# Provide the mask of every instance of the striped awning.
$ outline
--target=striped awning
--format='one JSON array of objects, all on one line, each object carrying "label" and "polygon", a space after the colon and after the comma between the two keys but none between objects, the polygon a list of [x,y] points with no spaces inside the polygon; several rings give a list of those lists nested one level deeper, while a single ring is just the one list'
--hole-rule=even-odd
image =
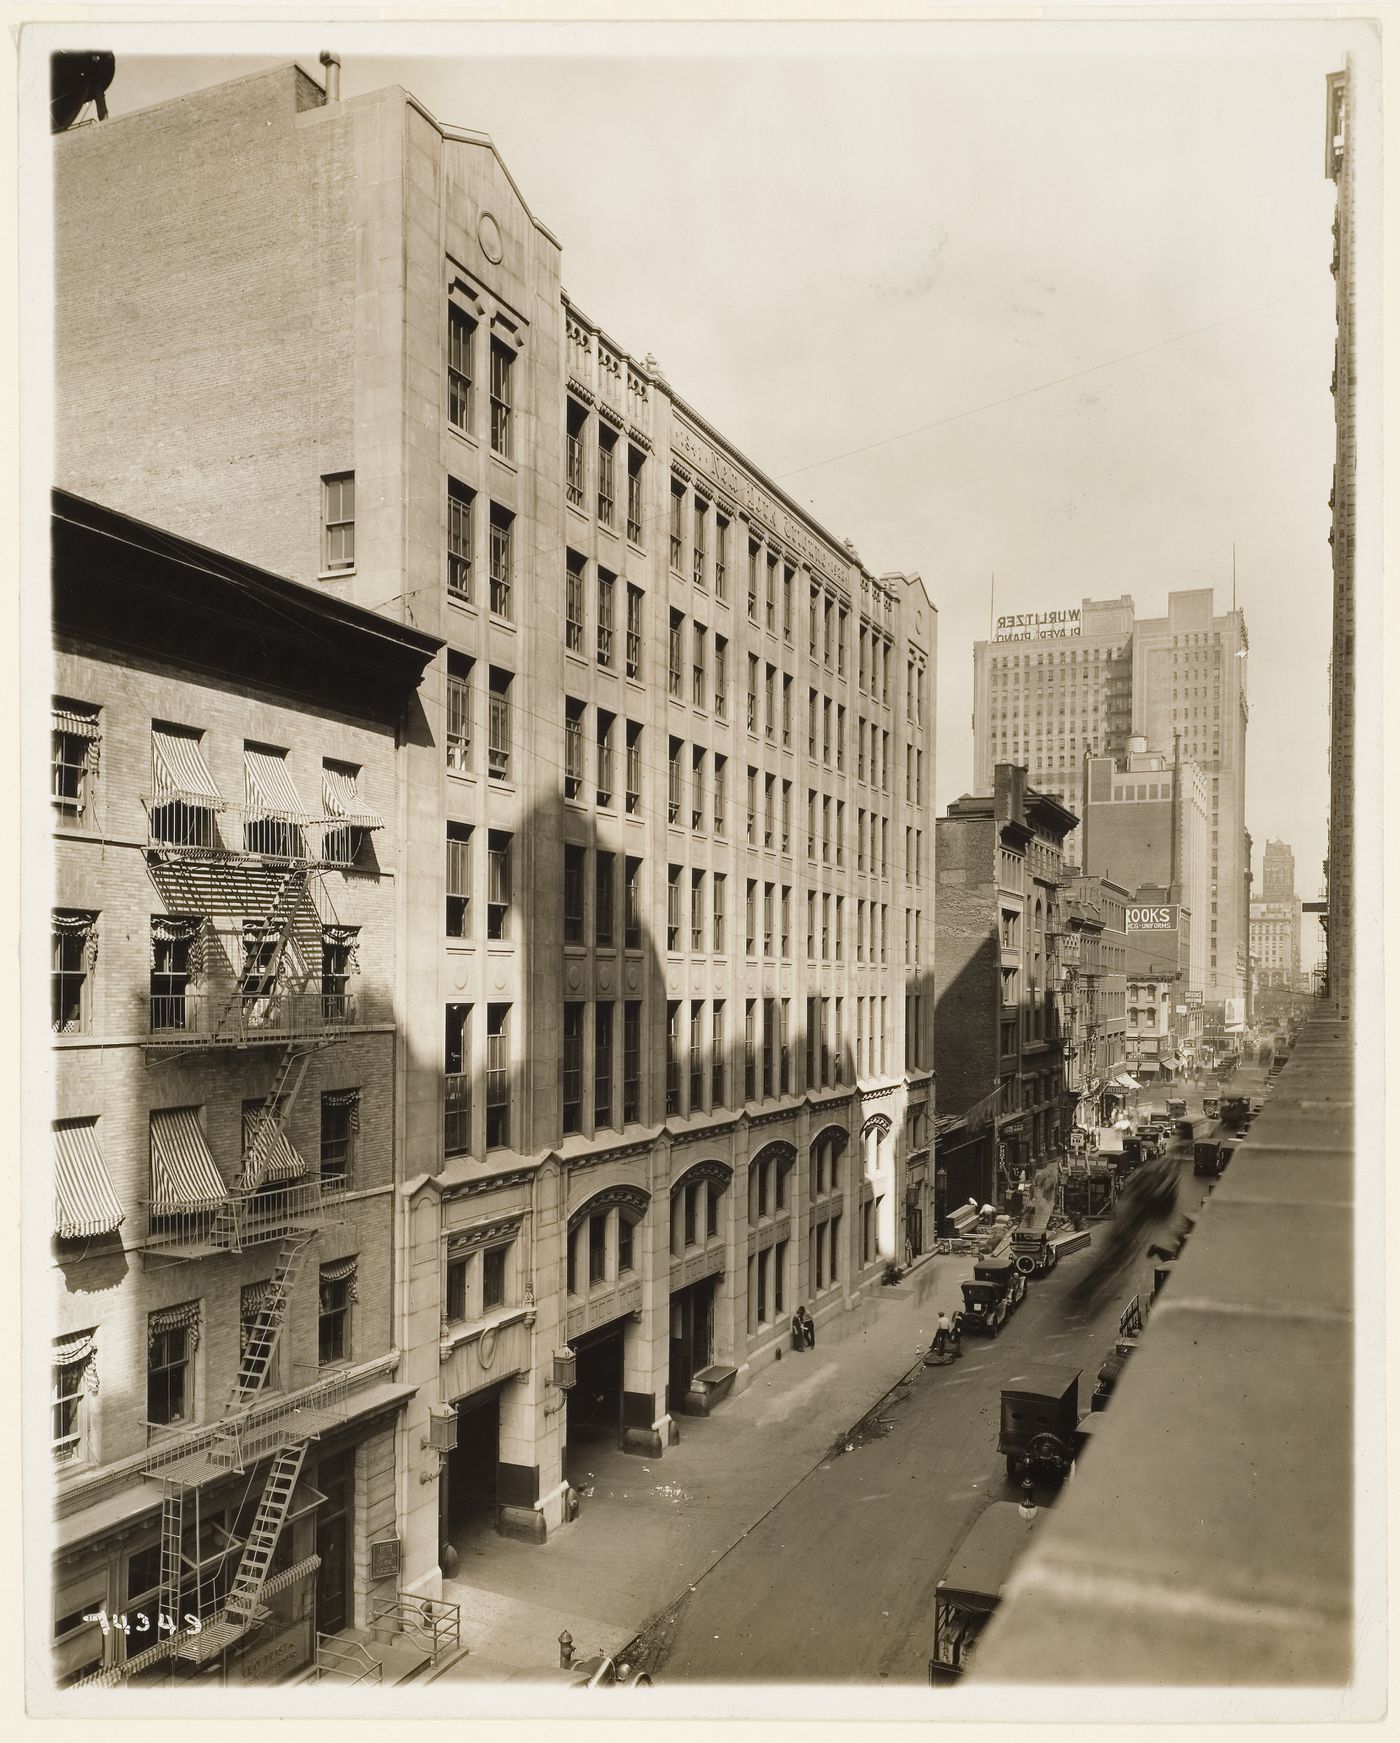
[{"label": "striped awning", "polygon": [[308,1166],[287,1137],[280,1120],[275,1117],[263,1121],[259,1128],[257,1115],[248,1115],[244,1122],[244,1161],[245,1177],[254,1185],[267,1181],[299,1179],[307,1174]]},{"label": "striped awning", "polygon": [[96,715],[79,714],[70,709],[54,705],[52,726],[54,731],[94,741],[100,738],[100,729]]},{"label": "striped awning", "polygon": [[150,1122],[152,1185],[152,1209],[158,1212],[216,1209],[229,1195],[211,1155],[194,1108],[152,1110]]},{"label": "striped awning", "polygon": [[293,782],[285,756],[274,752],[245,747],[244,759],[246,799],[249,812],[252,816],[272,814],[304,817],[305,811],[302,800]]},{"label": "striped awning", "polygon": [[96,1140],[96,1120],[55,1122],[55,1234],[62,1239],[78,1239],[114,1232],[124,1220],[124,1212],[116,1197]]},{"label": "striped awning", "polygon": [[152,727],[153,780],[156,796],[168,799],[183,798],[197,801],[206,808],[223,809],[225,802],[204,759],[197,736]]},{"label": "striped awning", "polygon": [[383,820],[358,793],[356,776],[351,771],[326,765],[323,769],[323,802],[327,816],[352,826],[370,830],[383,828]]}]

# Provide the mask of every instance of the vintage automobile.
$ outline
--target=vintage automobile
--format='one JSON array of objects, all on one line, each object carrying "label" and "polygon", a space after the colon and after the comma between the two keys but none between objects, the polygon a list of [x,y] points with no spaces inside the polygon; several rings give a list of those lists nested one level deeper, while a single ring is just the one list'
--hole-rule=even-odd
[{"label": "vintage automobile", "polygon": [[1084,1220],[1101,1220],[1113,1216],[1118,1189],[1117,1171],[1105,1162],[1096,1161],[1085,1166],[1072,1165],[1065,1177],[1063,1187],[1063,1207],[1067,1216]]},{"label": "vintage automobile", "polygon": [[1172,1098],[1167,1101],[1167,1114],[1170,1120],[1177,1121],[1186,1118],[1187,1108],[1185,1098]]},{"label": "vintage automobile", "polygon": [[1017,1483],[1034,1472],[1061,1477],[1067,1474],[1082,1448],[1078,1409],[1079,1369],[1037,1363],[1014,1375],[1001,1390],[1001,1417],[998,1451],[1004,1455],[1008,1480]]},{"label": "vintage automobile", "polygon": [[1027,1288],[1025,1276],[1018,1271],[1009,1258],[979,1260],[974,1266],[974,1277],[975,1281],[993,1283],[1001,1289],[1006,1298],[1008,1315],[1015,1311],[1025,1296]]},{"label": "vintage automobile", "polygon": [[1098,1369],[1091,1401],[1091,1412],[1099,1412],[1106,1408],[1132,1351],[1136,1346],[1131,1340],[1120,1340]]},{"label": "vintage automobile", "polygon": [[976,1332],[995,1338],[1008,1317],[1009,1309],[1007,1295],[999,1283],[988,1281],[970,1281],[962,1283],[963,1307],[962,1329],[966,1332]]},{"label": "vintage automobile", "polygon": [[1059,1252],[1046,1229],[1031,1231],[1013,1231],[1011,1238],[1012,1261],[1023,1276],[1042,1275],[1053,1269],[1058,1260]]},{"label": "vintage automobile", "polygon": [[1219,1097],[1204,1097],[1203,1102],[1203,1113],[1207,1118],[1218,1119],[1221,1113],[1221,1101]]},{"label": "vintage automobile", "polygon": [[933,1656],[928,1663],[931,1684],[956,1678],[969,1670],[978,1638],[995,1610],[1012,1568],[1026,1546],[1040,1513],[1010,1501],[993,1503],[982,1512],[950,1560],[935,1589]]},{"label": "vintage automobile", "polygon": [[1140,1136],[1124,1136],[1118,1165],[1121,1172],[1127,1172],[1137,1167],[1153,1153],[1149,1145],[1149,1140]]},{"label": "vintage automobile", "polygon": [[1193,1148],[1193,1174],[1200,1177],[1219,1178],[1232,1155],[1232,1147],[1216,1140],[1196,1141]]}]

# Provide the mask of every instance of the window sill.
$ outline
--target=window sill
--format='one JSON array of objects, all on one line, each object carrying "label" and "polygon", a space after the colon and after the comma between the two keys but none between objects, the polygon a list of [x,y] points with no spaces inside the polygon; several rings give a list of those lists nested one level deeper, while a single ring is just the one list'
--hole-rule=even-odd
[{"label": "window sill", "polygon": [[450,434],[463,442],[474,450],[480,451],[480,440],[474,433],[449,421],[447,427]]},{"label": "window sill", "polygon": [[474,600],[446,587],[445,595],[449,605],[475,618],[479,617],[480,613],[479,608]]},{"label": "window sill", "polygon": [[349,568],[326,570],[318,571],[317,580],[323,582],[354,578],[358,570],[353,566]]}]

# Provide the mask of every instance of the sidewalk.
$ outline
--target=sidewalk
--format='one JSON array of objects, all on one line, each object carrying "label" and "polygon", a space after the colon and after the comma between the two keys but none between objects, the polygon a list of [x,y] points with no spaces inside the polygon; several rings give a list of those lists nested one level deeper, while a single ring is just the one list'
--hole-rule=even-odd
[{"label": "sidewalk", "polygon": [[558,1680],[558,1635],[567,1628],[580,1659],[621,1648],[710,1568],[819,1463],[835,1442],[908,1371],[931,1342],[938,1308],[958,1306],[960,1281],[972,1275],[972,1256],[923,1257],[894,1288],[872,1283],[856,1309],[819,1323],[816,1350],[767,1358],[741,1394],[726,1401],[711,1418],[680,1418],[681,1440],[660,1459],[637,1458],[608,1446],[588,1450],[587,1470],[569,1469],[581,1497],[580,1518],[537,1547],[488,1535],[469,1542],[457,1580],[443,1580],[443,1598],[461,1605],[462,1642],[468,1653],[438,1674],[448,1680]]}]

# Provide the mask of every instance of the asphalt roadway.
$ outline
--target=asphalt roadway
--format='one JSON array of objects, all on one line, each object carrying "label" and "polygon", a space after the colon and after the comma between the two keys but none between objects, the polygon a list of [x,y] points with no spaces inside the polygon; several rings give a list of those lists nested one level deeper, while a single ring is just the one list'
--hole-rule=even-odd
[{"label": "asphalt roadway", "polygon": [[[1095,1246],[1061,1260],[1050,1276],[1030,1282],[1025,1298],[995,1339],[964,1337],[962,1359],[946,1367],[918,1368],[846,1436],[680,1600],[645,1630],[631,1656],[660,1682],[876,1682],[927,1684],[934,1587],[955,1548],[989,1502],[1018,1498],[997,1448],[1001,1386],[1031,1361],[1080,1368],[1080,1411],[1088,1410],[1098,1366],[1112,1350],[1121,1311],[1134,1293],[1151,1291],[1153,1267],[1145,1248],[1168,1233],[1168,1218],[1144,1233],[1135,1262],[1089,1312],[1073,1313],[1066,1298],[1103,1243],[1108,1225],[1095,1225]],[[1208,1184],[1192,1178],[1189,1150],[1180,1153],[1178,1209],[1194,1213]],[[1053,1506],[1054,1488],[1041,1485],[1036,1501]]]}]

